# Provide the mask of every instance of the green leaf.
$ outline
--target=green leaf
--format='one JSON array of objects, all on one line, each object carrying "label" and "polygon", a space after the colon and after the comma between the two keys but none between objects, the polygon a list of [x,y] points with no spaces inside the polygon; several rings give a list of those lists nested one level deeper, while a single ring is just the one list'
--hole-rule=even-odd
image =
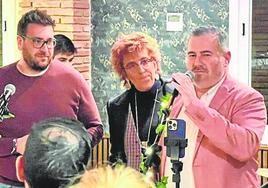
[{"label": "green leaf", "polygon": [[168,181],[168,177],[167,176],[163,176],[165,177],[162,177],[160,181],[156,183],[156,187],[159,188],[166,188],[167,186]]},{"label": "green leaf", "polygon": [[167,109],[169,105],[170,99],[172,98],[172,94],[168,93],[166,95],[162,96],[160,106],[160,111],[163,111]]},{"label": "green leaf", "polygon": [[165,125],[163,124],[158,124],[158,125],[156,129],[156,134],[159,135],[162,133],[165,127]]},{"label": "green leaf", "polygon": [[141,154],[141,161],[139,165],[140,172],[144,174],[146,174],[147,170],[148,170],[146,166],[145,168],[145,162],[144,164],[145,158],[144,154]]}]

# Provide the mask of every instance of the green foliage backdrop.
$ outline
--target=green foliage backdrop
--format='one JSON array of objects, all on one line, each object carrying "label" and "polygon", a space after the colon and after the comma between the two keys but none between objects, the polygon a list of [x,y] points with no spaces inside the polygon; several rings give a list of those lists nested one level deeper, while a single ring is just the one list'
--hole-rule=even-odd
[{"label": "green foliage backdrop", "polygon": [[[228,26],[229,12],[228,7],[229,5],[228,0],[143,0],[92,0],[92,32],[93,36],[92,51],[92,77],[93,93],[100,111],[102,120],[107,129],[107,125],[106,102],[111,98],[124,91],[119,80],[112,70],[109,60],[111,47],[121,33],[127,34],[136,31],[145,32],[158,40],[162,56],[161,64],[164,78],[169,77],[173,72],[185,72],[185,65],[184,65],[186,41],[189,33],[198,26],[205,25],[213,25],[225,31],[228,31]],[[183,31],[177,32],[166,31],[166,13],[183,13]]]}]

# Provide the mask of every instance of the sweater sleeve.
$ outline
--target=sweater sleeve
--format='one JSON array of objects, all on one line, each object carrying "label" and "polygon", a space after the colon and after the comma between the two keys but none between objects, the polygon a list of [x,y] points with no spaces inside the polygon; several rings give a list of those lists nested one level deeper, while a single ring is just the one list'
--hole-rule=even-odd
[{"label": "sweater sleeve", "polygon": [[102,138],[103,136],[103,127],[97,107],[95,100],[91,91],[90,87],[86,81],[82,78],[81,79],[81,83],[79,86],[81,90],[80,91],[80,99],[78,113],[78,120],[84,123],[85,126],[92,140],[92,147],[98,144]]},{"label": "sweater sleeve", "polygon": [[14,146],[13,141],[14,138],[0,138],[0,157],[6,157],[14,154],[12,153],[14,152],[13,149]]}]

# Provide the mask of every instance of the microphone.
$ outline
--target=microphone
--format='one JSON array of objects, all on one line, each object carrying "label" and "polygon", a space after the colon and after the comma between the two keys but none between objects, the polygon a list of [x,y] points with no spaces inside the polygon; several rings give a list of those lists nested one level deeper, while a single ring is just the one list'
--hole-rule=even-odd
[{"label": "microphone", "polygon": [[12,84],[7,84],[4,89],[4,91],[2,95],[4,95],[6,99],[9,99],[10,97],[11,96],[15,93],[16,89],[16,87]]},{"label": "microphone", "polygon": [[4,115],[9,115],[10,112],[9,111],[7,107],[8,103],[8,100],[9,102],[11,96],[15,93],[16,89],[16,87],[12,84],[7,84],[4,89],[4,92],[1,94],[0,99],[0,122],[4,119]]},{"label": "microphone", "polygon": [[[179,92],[175,89],[174,89],[171,100],[170,99],[169,107],[171,107],[173,105],[174,99],[178,96]],[[193,72],[189,70],[184,73],[184,74],[190,78],[192,80],[196,79],[195,78],[195,76],[194,72]],[[178,84],[180,83],[177,82],[173,79],[172,79],[168,82],[171,83],[173,81],[177,83]]]},{"label": "microphone", "polygon": [[[192,80],[196,79],[195,78],[195,73],[189,70],[187,70],[184,74],[187,76]],[[173,78],[171,78],[167,80],[167,83],[172,83],[170,82],[175,81],[177,83]],[[178,84],[179,84],[179,83],[178,82]]]},{"label": "microphone", "polygon": [[195,76],[194,72],[193,72],[189,70],[185,72],[186,77],[187,76],[192,80],[196,79],[195,78]]}]

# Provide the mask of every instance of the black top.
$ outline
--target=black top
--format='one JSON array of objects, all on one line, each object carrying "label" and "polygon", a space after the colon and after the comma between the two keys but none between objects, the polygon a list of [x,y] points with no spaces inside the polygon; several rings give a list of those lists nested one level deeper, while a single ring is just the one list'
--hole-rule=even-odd
[{"label": "black top", "polygon": [[[161,87],[161,83],[158,79],[156,81],[150,90],[145,92],[142,92],[138,91],[133,85],[130,91],[129,99],[134,120],[136,127],[137,125],[136,121],[135,102],[135,94],[136,92],[137,102],[138,117],[139,133],[139,137],[141,141],[145,141],[147,140],[148,132],[150,127],[150,123],[152,116],[153,108],[156,95],[157,91],[159,96],[159,88]],[[158,123],[158,119],[154,118],[153,122],[152,123],[152,128],[150,132],[150,142],[148,143],[152,143],[154,140],[156,135],[155,132],[156,126]],[[159,110],[158,106],[160,105],[156,104],[155,107],[154,115],[156,115]],[[157,100],[156,102],[158,103],[161,101]]]}]

